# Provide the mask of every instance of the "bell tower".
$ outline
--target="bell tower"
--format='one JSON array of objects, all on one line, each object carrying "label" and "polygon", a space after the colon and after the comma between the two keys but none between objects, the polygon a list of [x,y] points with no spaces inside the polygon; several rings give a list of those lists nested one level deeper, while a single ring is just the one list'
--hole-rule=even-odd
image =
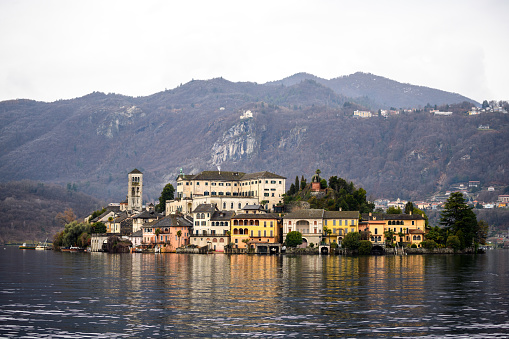
[{"label": "bell tower", "polygon": [[127,200],[128,204],[127,211],[133,211],[142,212],[142,199],[143,177],[143,173],[136,169],[135,169],[128,174],[128,191]]}]

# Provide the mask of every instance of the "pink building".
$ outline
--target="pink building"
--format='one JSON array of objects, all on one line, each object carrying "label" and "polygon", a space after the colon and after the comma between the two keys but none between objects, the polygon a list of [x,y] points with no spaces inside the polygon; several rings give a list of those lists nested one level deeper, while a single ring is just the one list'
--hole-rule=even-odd
[{"label": "pink building", "polygon": [[192,226],[192,221],[189,220],[182,216],[170,215],[161,219],[146,224],[142,226],[143,234],[142,241],[144,245],[148,245],[149,247],[153,247],[162,252],[175,252],[178,247],[188,245]]}]

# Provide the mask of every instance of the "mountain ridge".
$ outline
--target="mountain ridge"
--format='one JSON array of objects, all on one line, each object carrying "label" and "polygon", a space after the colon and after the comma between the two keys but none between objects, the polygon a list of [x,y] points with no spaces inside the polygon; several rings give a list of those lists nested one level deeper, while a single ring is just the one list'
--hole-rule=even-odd
[{"label": "mountain ridge", "polygon": [[[386,119],[379,117],[363,120],[352,119],[353,110],[370,110],[369,105],[378,105],[371,97],[352,98],[338,93],[315,79],[305,79],[308,75],[302,72],[291,86],[276,84],[236,83],[221,78],[191,81],[176,88],[141,97],[134,97],[94,92],[79,98],[48,103],[26,100],[0,102],[0,161],[1,181],[28,179],[62,184],[73,183],[83,192],[114,201],[124,200],[127,173],[135,167],[146,173],[146,201],[156,200],[164,184],[173,180],[181,167],[188,173],[218,168],[249,172],[267,170],[292,178],[296,175],[310,175],[319,167],[325,175],[338,175],[363,187],[373,196],[415,197],[429,195],[450,181],[473,177],[474,170],[485,169],[484,182],[506,181],[500,177],[498,167],[504,166],[508,116],[489,114],[470,117],[462,115],[475,104],[474,100],[450,106],[454,113],[452,117],[436,117],[426,112],[404,113]],[[470,155],[474,165],[464,168],[461,156]],[[253,118],[241,120],[239,115],[248,110],[253,111]],[[479,124],[497,126],[490,131],[478,131]],[[433,105],[432,94],[425,98]],[[445,180],[439,180],[441,173],[446,173]],[[419,177],[420,186],[411,180]],[[452,94],[451,100],[459,98]]]}]

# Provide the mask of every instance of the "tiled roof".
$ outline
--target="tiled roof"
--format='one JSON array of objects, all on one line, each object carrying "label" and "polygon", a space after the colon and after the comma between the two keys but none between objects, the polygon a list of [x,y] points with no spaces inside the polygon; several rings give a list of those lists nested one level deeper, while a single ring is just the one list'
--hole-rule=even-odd
[{"label": "tiled roof", "polygon": [[419,229],[409,229],[409,233],[412,234],[424,234],[424,231]]},{"label": "tiled roof", "polygon": [[134,170],[129,173],[130,174],[142,174],[142,172],[135,168]]},{"label": "tiled roof", "polygon": [[282,219],[322,219],[325,211],[322,209],[303,209],[285,215]]},{"label": "tiled roof", "polygon": [[213,215],[211,216],[210,220],[213,221],[229,221],[235,214],[235,212],[233,211],[215,211]]},{"label": "tiled roof", "polygon": [[372,218],[376,218],[376,220],[424,220],[424,219],[421,215],[417,214],[411,214],[413,215],[405,214],[382,214],[384,213],[377,214],[379,213],[371,215],[367,214],[362,214],[362,219],[365,220],[375,220]]},{"label": "tiled roof", "polygon": [[261,172],[249,173],[229,171],[202,171],[201,173],[194,175],[179,175],[178,178],[182,178],[184,180],[204,180],[227,181],[235,181],[257,179],[286,179],[285,177],[266,171]]},{"label": "tiled roof", "polygon": [[217,171],[204,171],[194,176],[193,180],[211,180],[224,181],[239,180],[246,174],[242,172]]},{"label": "tiled roof", "polygon": [[264,172],[258,172],[245,174],[242,178],[242,180],[259,179],[270,179],[268,178],[277,179],[286,179],[285,177],[266,171],[262,171]]},{"label": "tiled roof", "polygon": [[164,216],[154,211],[145,211],[147,210],[143,211],[134,216],[133,215],[133,219],[147,219],[160,218]]},{"label": "tiled roof", "polygon": [[[158,220],[150,226],[153,227],[157,228],[166,227],[192,227],[193,225],[191,222],[179,216],[171,215],[168,216]],[[149,224],[146,224],[142,226],[145,227]]]},{"label": "tiled roof", "polygon": [[358,219],[359,217],[359,211],[325,211],[324,214],[324,219]]},{"label": "tiled roof", "polygon": [[195,210],[192,211],[192,213],[215,213],[213,212],[217,210],[217,207],[215,203],[211,203],[213,204],[201,204],[196,207]]},{"label": "tiled roof", "polygon": [[143,236],[143,232],[141,229],[137,231],[132,234],[131,237],[141,237]]},{"label": "tiled roof", "polygon": [[264,208],[262,206],[258,205],[246,205],[241,209],[244,210],[264,210]]},{"label": "tiled roof", "polygon": [[258,214],[240,214],[236,215],[231,219],[280,219],[280,218],[277,214],[271,213],[262,213]]}]

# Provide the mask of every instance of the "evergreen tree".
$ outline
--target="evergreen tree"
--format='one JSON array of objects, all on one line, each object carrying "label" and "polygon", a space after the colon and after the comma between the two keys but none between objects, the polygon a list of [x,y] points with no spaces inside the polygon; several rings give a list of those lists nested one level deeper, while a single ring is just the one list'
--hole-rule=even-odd
[{"label": "evergreen tree", "polygon": [[451,235],[457,236],[460,243],[460,248],[472,246],[477,237],[479,229],[476,216],[471,207],[466,204],[462,193],[454,191],[446,201],[444,210],[440,213],[440,224],[446,228]]},{"label": "evergreen tree", "polygon": [[295,187],[295,192],[298,192],[300,185],[299,179],[297,175],[295,179],[295,185],[294,183]]},{"label": "evergreen tree", "polygon": [[302,191],[305,188],[307,183],[306,184],[306,179],[304,177],[303,175],[301,178],[300,187]]},{"label": "evergreen tree", "polygon": [[167,200],[173,200],[174,198],[174,194],[175,190],[172,184],[168,183],[163,189],[159,198],[159,204],[156,205],[156,210],[159,212],[163,212],[165,209]]}]

